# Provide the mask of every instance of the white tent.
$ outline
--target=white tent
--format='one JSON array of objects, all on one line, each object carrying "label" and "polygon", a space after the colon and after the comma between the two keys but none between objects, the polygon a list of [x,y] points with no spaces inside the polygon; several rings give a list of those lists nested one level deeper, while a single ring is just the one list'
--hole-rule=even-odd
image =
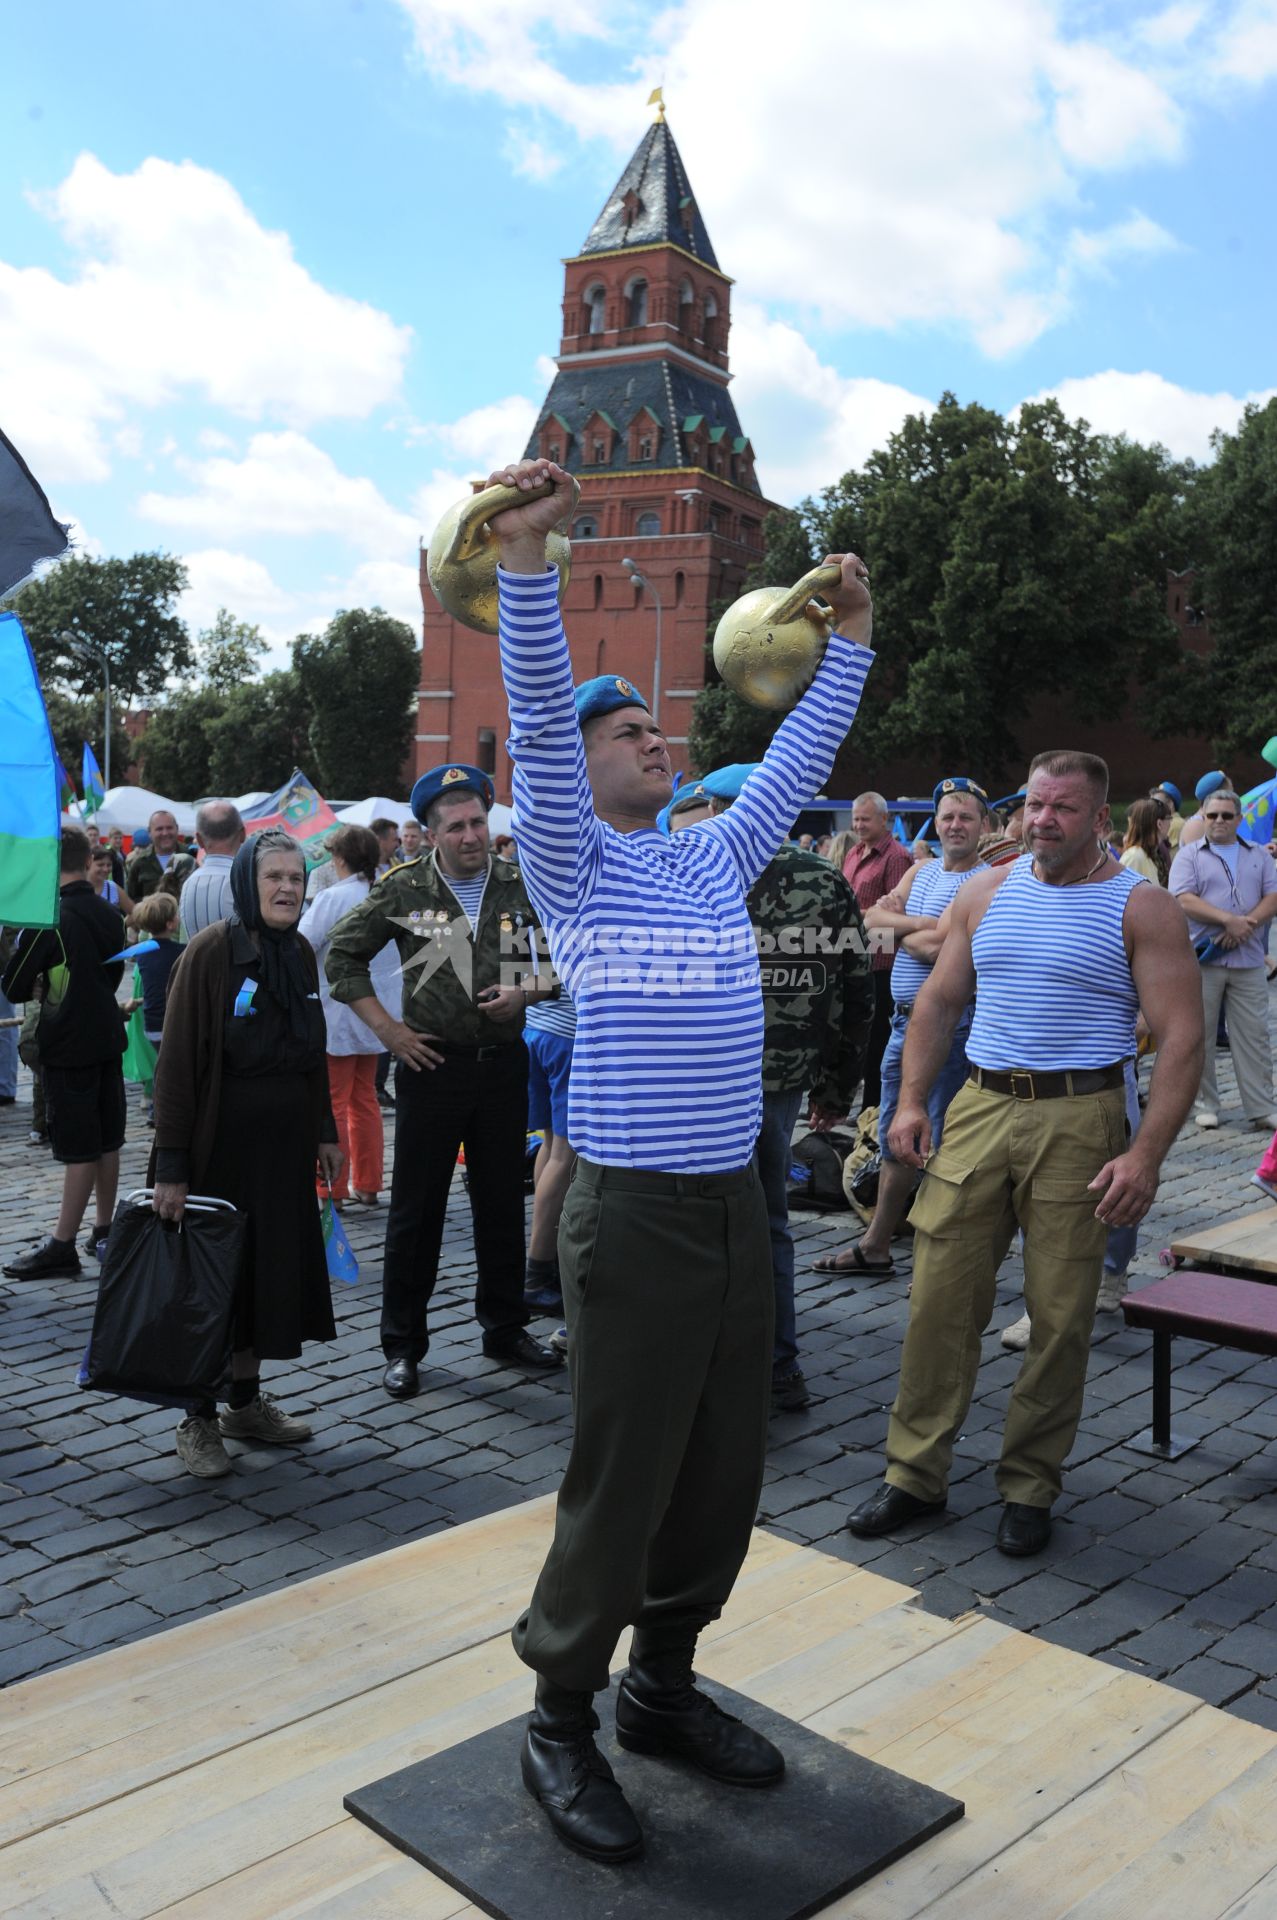
[{"label": "white tent", "polygon": [[391,800],[383,796],[375,796],[335,810],[343,824],[369,826],[374,819],[391,819],[401,826],[413,817],[411,808],[407,802]]},{"label": "white tent", "polygon": [[195,804],[175,801],[140,786],[127,785],[114,786],[106,792],[103,804],[92,817],[92,822],[104,832],[117,827],[128,834],[144,829],[151,814],[156,810],[165,809],[172,812],[182,835],[192,835],[195,825]]}]

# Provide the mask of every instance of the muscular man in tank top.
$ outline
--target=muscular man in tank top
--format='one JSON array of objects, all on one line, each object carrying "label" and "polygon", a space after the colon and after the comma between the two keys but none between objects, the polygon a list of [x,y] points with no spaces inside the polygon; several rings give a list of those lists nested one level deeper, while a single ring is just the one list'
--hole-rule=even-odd
[{"label": "muscular man in tank top", "polygon": [[[1092,754],[1059,752],[1037,756],[1029,773],[1024,858],[972,878],[947,909],[951,929],[910,1019],[891,1151],[898,1159],[927,1169],[914,1207],[915,1275],[898,1391],[888,1430],[886,1484],[848,1517],[853,1534],[875,1536],[944,1507],[955,1435],[966,1415],[994,1302],[996,1271],[1018,1226],[1024,1233],[1025,1297],[1033,1330],[1011,1397],[996,1480],[1004,1505],[996,1545],[1012,1556],[1038,1552],[1049,1541],[1052,1508],[1080,1415],[1106,1232],[1142,1220],[1157,1191],[1160,1164],[1193,1102],[1203,1051],[1199,972],[1174,900],[1119,865],[1108,849],[1107,766]],[[926,1095],[974,992],[977,1011],[966,1046],[972,1074],[949,1108],[942,1145],[933,1155]],[[1135,1053],[1135,1019],[1141,1011],[1159,1049],[1146,1112],[1136,1141],[1127,1139],[1122,1062]]]}]

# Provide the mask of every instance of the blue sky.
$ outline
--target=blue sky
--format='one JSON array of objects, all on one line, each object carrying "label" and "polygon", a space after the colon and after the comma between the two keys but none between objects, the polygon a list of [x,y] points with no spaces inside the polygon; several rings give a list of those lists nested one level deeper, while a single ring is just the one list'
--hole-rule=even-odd
[{"label": "blue sky", "polygon": [[1095,424],[1206,457],[1210,431],[1277,389],[1274,103],[1277,98],[1277,0],[1184,0],[1154,5],[1015,0],[677,0],[661,9],[618,0],[222,0],[216,5],[66,0],[40,38],[14,25],[27,11],[1,0],[8,132],[0,158],[0,420],[91,552],[162,546],[187,558],[193,581],[185,612],[199,626],[222,604],[262,625],[277,649],[342,606],[377,603],[416,621],[416,542],[469,477],[521,449],[557,348],[562,273],[648,121],[647,92],[657,81],[722,263],[733,278],[736,402],[770,495],[786,502],[835,478],[946,388],[1005,410],[1048,390]]}]

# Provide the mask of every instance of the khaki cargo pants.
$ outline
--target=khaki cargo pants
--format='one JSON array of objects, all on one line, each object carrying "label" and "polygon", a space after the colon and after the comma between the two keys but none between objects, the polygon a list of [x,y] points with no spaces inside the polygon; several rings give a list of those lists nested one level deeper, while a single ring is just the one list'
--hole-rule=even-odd
[{"label": "khaki cargo pants", "polygon": [[922,1499],[938,1502],[946,1493],[955,1437],[968,1411],[981,1356],[980,1338],[993,1313],[996,1274],[1018,1225],[1024,1232],[1025,1300],[1032,1336],[1010,1397],[997,1478],[1002,1500],[1048,1508],[1061,1491],[1061,1467],[1074,1441],[1082,1402],[1107,1229],[1094,1216],[1099,1197],[1086,1188],[1104,1163],[1125,1150],[1127,1130],[1124,1087],[1086,1095],[1026,1101],[966,1083],[949,1108],[942,1146],[930,1161],[911,1214],[916,1236],[910,1316],[887,1443],[887,1481]]}]

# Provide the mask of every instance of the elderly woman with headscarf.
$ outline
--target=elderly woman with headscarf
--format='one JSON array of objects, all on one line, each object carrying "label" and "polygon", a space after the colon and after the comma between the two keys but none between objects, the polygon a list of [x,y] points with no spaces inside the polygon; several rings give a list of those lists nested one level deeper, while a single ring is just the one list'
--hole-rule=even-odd
[{"label": "elderly woman with headscarf", "polygon": [[150,1167],[156,1213],[178,1222],[190,1191],[228,1199],[248,1220],[247,1248],[235,1306],[233,1377],[229,1405],[219,1416],[212,1401],[191,1407],[176,1433],[178,1457],[196,1477],[219,1477],[232,1469],[224,1437],[288,1444],[310,1438],[310,1425],[283,1412],[260,1388],[260,1361],[298,1357],[304,1341],[336,1338],[315,1186],[316,1163],[327,1181],[337,1177],[342,1163],[328,1089],[325,1025],[314,953],[297,930],[303,904],[306,866],[299,846],[282,832],[267,830],[245,841],[230,871],[234,912],[192,938],[171,978],[155,1089],[156,1139]]}]

